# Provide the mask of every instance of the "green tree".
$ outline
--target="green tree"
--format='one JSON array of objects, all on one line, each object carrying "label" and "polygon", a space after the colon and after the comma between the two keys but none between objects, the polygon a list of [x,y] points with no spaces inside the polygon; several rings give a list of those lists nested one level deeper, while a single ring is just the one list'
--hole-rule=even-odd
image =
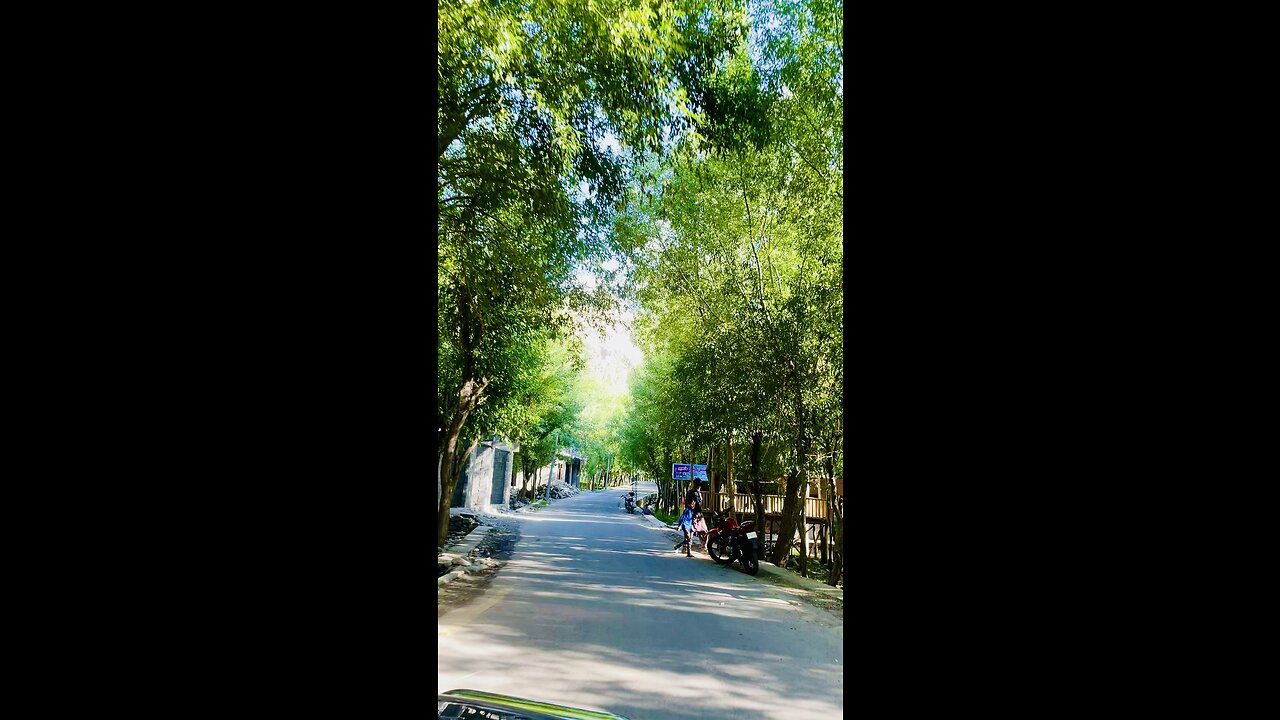
[{"label": "green tree", "polygon": [[646,384],[628,415],[628,423],[648,423],[626,432],[631,455],[658,454],[675,449],[684,459],[706,444],[724,443],[730,457],[735,437],[750,443],[748,486],[756,498],[757,520],[762,520],[761,488],[779,462],[785,470],[780,538],[771,560],[782,562],[803,522],[804,501],[813,480],[831,481],[823,460],[836,458],[840,439],[843,336],[842,95],[839,2],[755,4],[756,44],[717,66],[707,86],[722,106],[733,106],[729,121],[704,123],[646,173],[655,180],[652,189],[633,188],[616,233],[636,238],[633,264],[638,297],[645,309],[641,323],[651,356],[662,359],[644,375]]},{"label": "green tree", "polygon": [[[439,7],[438,90],[439,317],[440,339],[438,426],[440,540],[447,538],[448,504],[469,444],[463,434],[474,414],[488,415],[493,427],[514,419],[503,404],[518,401],[518,377],[534,366],[535,348],[549,331],[567,331],[570,313],[606,309],[611,300],[605,292],[589,293],[572,283],[574,265],[600,262],[616,244],[604,225],[627,180],[623,159],[604,148],[610,136],[637,147],[658,147],[662,128],[694,120],[684,87],[742,40],[745,15],[731,3],[689,2],[534,2],[446,2]],[[482,434],[469,431],[472,444]]]}]

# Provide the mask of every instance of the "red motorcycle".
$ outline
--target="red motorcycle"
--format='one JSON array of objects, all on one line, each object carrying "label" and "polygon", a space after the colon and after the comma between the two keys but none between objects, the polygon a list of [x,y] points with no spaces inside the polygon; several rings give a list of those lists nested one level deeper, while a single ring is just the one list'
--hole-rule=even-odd
[{"label": "red motorcycle", "polygon": [[756,575],[759,568],[757,534],[754,530],[754,520],[748,520],[740,525],[730,516],[727,508],[722,512],[713,512],[711,516],[713,527],[709,531],[706,541],[707,552],[717,564],[731,564],[735,560],[739,560],[744,570],[750,575]]}]

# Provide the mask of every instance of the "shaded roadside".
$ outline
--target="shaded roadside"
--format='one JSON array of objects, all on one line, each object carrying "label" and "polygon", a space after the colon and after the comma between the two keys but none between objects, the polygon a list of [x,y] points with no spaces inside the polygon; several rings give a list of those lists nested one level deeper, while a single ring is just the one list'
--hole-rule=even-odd
[{"label": "shaded roadside", "polygon": [[[831,612],[843,621],[843,598],[844,592],[842,587],[833,587],[817,580],[804,577],[795,572],[778,566],[766,560],[761,560],[756,580],[774,586],[790,595],[811,605]],[[682,535],[668,524],[652,516],[638,516],[651,524],[666,529],[670,542],[674,544],[682,540]],[[694,544],[694,556],[713,562],[703,549]],[[733,570],[741,572],[739,564],[735,562],[732,566]]]},{"label": "shaded roadside", "polygon": [[465,571],[446,584],[438,586],[437,597],[438,619],[450,611],[470,602],[483,594],[490,584],[493,577],[508,561],[521,536],[519,522],[507,519],[485,518],[485,522],[472,532],[483,533],[477,540],[463,545],[475,545],[465,551],[465,557],[471,564],[465,567]]}]

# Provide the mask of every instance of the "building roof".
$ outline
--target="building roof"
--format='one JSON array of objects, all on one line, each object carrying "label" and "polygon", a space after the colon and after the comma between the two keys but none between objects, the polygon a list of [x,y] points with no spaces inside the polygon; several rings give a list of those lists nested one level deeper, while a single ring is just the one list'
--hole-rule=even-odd
[{"label": "building roof", "polygon": [[573,459],[581,459],[585,460],[587,456],[581,453],[580,449],[573,447],[560,447],[557,452],[557,457],[567,457]]},{"label": "building roof", "polygon": [[519,444],[515,442],[510,442],[496,436],[483,441],[479,444],[513,452],[519,452],[520,448]]}]

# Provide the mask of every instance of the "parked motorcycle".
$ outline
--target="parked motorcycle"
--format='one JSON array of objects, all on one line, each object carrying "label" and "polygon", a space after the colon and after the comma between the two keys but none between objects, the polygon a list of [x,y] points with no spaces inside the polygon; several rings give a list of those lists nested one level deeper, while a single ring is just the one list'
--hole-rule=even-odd
[{"label": "parked motorcycle", "polygon": [[625,508],[628,513],[633,514],[636,510],[635,497],[633,493],[629,493],[624,496],[624,502]]},{"label": "parked motorcycle", "polygon": [[724,511],[711,513],[712,527],[709,531],[706,546],[709,555],[717,564],[731,564],[735,560],[739,560],[743,569],[750,575],[757,575],[759,568],[759,548],[758,537],[754,527],[754,520],[748,520],[740,524],[731,518],[727,507]]}]

